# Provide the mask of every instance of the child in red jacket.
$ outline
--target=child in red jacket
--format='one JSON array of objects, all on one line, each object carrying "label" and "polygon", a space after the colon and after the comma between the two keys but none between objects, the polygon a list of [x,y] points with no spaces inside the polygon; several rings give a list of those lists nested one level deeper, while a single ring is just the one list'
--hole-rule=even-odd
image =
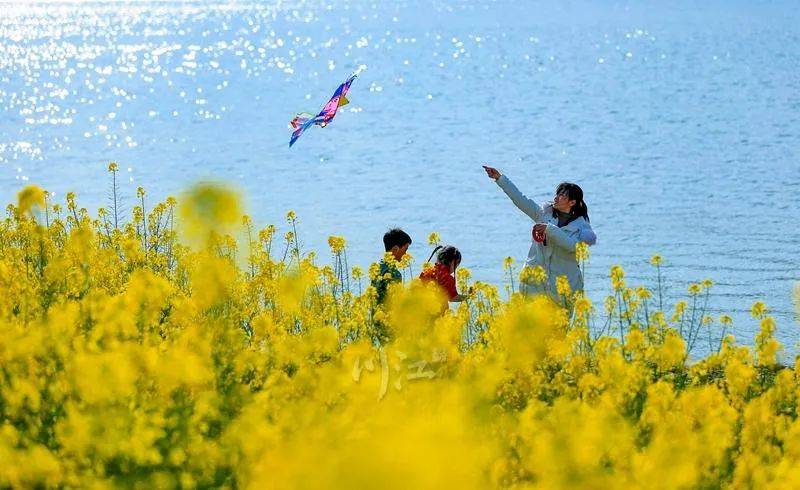
[{"label": "child in red jacket", "polygon": [[[432,282],[439,285],[449,302],[460,302],[465,300],[469,296],[459,294],[456,287],[455,271],[461,262],[461,254],[459,250],[452,246],[448,245],[446,246],[437,246],[432,253],[428,261],[430,261],[436,254],[436,263],[431,267],[425,270],[421,273],[420,278],[423,282]],[[445,303],[445,310],[447,306]]]}]

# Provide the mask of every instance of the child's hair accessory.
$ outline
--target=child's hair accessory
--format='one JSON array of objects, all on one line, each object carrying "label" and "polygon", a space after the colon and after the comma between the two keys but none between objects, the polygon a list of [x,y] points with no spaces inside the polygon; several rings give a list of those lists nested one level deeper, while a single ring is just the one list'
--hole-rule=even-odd
[{"label": "child's hair accessory", "polygon": [[433,250],[427,262],[430,262],[431,260],[438,250],[442,249],[444,247],[441,245],[437,245]]}]

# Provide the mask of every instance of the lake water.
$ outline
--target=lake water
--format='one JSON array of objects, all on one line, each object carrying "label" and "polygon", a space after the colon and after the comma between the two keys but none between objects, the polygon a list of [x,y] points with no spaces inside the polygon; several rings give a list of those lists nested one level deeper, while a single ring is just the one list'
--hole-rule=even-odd
[{"label": "lake water", "polygon": [[[790,291],[798,279],[800,154],[800,13],[793,2],[742,1],[668,2],[369,1],[309,0],[272,2],[60,2],[0,4],[0,198],[7,204],[24,183],[38,183],[61,198],[71,189],[90,210],[108,203],[108,161],[119,161],[129,208],[137,185],[146,187],[152,203],[207,177],[230,182],[244,192],[255,222],[282,224],[287,209],[298,212],[302,242],[327,257],[327,235],[347,237],[351,263],[366,265],[382,254],[381,235],[390,226],[403,226],[416,239],[411,251],[418,263],[428,255],[427,236],[432,230],[460,248],[475,278],[501,284],[503,257],[525,258],[531,225],[479,168],[484,160],[498,167],[532,198],[547,200],[562,179],[582,185],[598,240],[587,273],[587,292],[598,302],[608,290],[608,267],[617,263],[626,268],[630,283],[655,283],[649,256],[662,253],[670,299],[684,295],[690,280],[713,279],[712,311],[732,313],[739,341],[750,342],[758,326],[746,314],[754,300],[766,300],[779,322],[779,337],[791,347],[798,339]],[[313,128],[290,150],[287,123],[296,111],[316,112],[339,83],[361,64],[367,69],[352,86],[350,102],[327,129]]]}]

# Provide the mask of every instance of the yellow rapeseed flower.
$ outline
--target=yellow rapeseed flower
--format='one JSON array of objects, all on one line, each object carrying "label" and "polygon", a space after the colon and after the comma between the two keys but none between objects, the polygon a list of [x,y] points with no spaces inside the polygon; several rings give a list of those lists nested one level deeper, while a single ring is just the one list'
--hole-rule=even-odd
[{"label": "yellow rapeseed flower", "polygon": [[207,240],[211,234],[224,234],[230,232],[239,224],[243,213],[238,194],[220,185],[212,183],[199,183],[181,196],[179,212],[180,218],[188,237],[193,240]]},{"label": "yellow rapeseed flower", "polygon": [[624,282],[625,273],[622,267],[618,265],[615,265],[611,267],[610,276],[612,281],[612,285],[615,291],[621,291],[625,286],[625,280]]},{"label": "yellow rapeseed flower", "polygon": [[528,284],[539,284],[543,283],[547,278],[547,274],[543,267],[537,265],[533,267],[526,266],[521,269],[519,280],[522,282]]},{"label": "yellow rapeseed flower", "polygon": [[559,276],[556,280],[556,284],[557,292],[560,296],[565,297],[569,297],[571,294],[571,287],[568,280],[565,276]]},{"label": "yellow rapeseed flower", "polygon": [[331,249],[334,254],[339,254],[344,250],[345,246],[345,240],[343,237],[331,236],[328,239],[328,243]]},{"label": "yellow rapeseed flower", "polygon": [[658,352],[657,361],[660,369],[665,370],[670,369],[682,363],[685,358],[685,343],[678,335],[672,334],[668,334]]},{"label": "yellow rapeseed flower", "polygon": [[617,307],[617,302],[615,297],[610,295],[605,298],[604,303],[604,308],[607,315],[612,315]]},{"label": "yellow rapeseed flower", "polygon": [[19,192],[17,196],[18,198],[18,209],[21,214],[32,213],[37,208],[42,208],[45,204],[45,191],[35,185],[28,185]]},{"label": "yellow rapeseed flower", "polygon": [[[380,269],[380,267],[378,263],[372,263],[369,268],[368,271],[369,276],[370,280],[374,281],[378,279],[379,279]],[[392,259],[393,261],[394,257],[390,255],[392,254],[388,254]],[[386,255],[384,255],[384,260],[386,259]]]},{"label": "yellow rapeseed flower", "polygon": [[751,310],[751,316],[754,318],[760,318],[764,316],[768,310],[766,304],[761,301],[757,301],[752,304]]},{"label": "yellow rapeseed flower", "polygon": [[[358,290],[352,289],[342,255],[331,265],[319,265],[314,253],[288,255],[297,244],[296,217],[289,215],[288,249],[273,247],[274,225],[260,230],[256,244],[235,193],[214,186],[189,190],[182,198],[173,224],[174,200],[133,207],[134,219],[109,230],[105,208],[92,220],[69,193],[67,218],[53,207],[46,224],[20,218],[14,205],[0,228],[0,488],[101,487],[118,484],[142,488],[247,487],[349,488],[382,486],[492,488],[582,488],[649,487],[655,482],[663,488],[794,486],[798,428],[795,420],[800,359],[784,370],[774,320],[761,302],[751,308],[761,325],[752,345],[737,345],[728,334],[716,351],[716,335],[705,309],[679,301],[669,322],[642,286],[626,286],[622,268],[611,269],[614,288],[596,317],[585,294],[569,291],[564,277],[553,281],[562,294],[574,294],[571,310],[544,295],[503,299],[497,287],[476,281],[470,301],[448,309],[440,288],[414,279],[403,285],[392,270],[390,292],[378,306],[376,285],[362,285],[362,268],[350,269]],[[203,232],[192,248],[174,232],[193,223]],[[525,267],[520,276],[530,283],[547,281],[544,268]],[[694,352],[682,334],[699,324],[703,327]],[[345,252],[344,237],[330,237],[331,250]],[[468,268],[458,268],[459,291],[471,277]],[[731,317],[719,316],[723,336],[729,331]],[[386,457],[387,446],[412,458]],[[459,448],[459,465],[452,465],[452,448]],[[389,253],[387,263],[405,268],[411,256],[398,265]],[[702,280],[695,288],[707,292],[711,282]],[[371,265],[370,280],[380,274],[378,264]]]},{"label": "yellow rapeseed flower", "polygon": [[400,269],[401,268],[407,268],[413,262],[414,258],[410,253],[405,253],[401,259],[398,264]]},{"label": "yellow rapeseed flower", "polygon": [[592,308],[592,302],[586,296],[581,294],[576,297],[574,305],[574,309],[577,315],[586,315],[591,312]]},{"label": "yellow rapeseed flower", "polygon": [[578,242],[576,245],[576,260],[579,262],[583,262],[589,260],[589,245],[584,242]]}]

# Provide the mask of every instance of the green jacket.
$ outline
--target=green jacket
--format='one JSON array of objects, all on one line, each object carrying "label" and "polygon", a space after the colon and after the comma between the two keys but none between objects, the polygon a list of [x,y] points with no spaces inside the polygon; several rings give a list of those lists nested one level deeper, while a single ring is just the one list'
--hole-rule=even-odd
[{"label": "green jacket", "polygon": [[388,264],[382,259],[379,264],[379,276],[373,280],[372,284],[375,288],[377,292],[377,300],[378,304],[382,304],[385,300],[387,291],[390,284],[400,282],[402,281],[402,274],[397,268]]}]

